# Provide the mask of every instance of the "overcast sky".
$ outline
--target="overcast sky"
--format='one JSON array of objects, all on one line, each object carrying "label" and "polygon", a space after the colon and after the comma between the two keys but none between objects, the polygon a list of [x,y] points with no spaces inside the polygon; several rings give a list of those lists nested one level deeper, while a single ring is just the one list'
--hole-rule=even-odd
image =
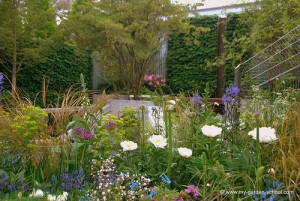
[{"label": "overcast sky", "polygon": [[[200,8],[207,8],[223,6],[234,4],[238,3],[245,2],[245,0],[206,0],[203,2],[204,4],[205,5]],[[183,3],[181,4],[186,4],[201,3],[201,0],[171,0],[174,2]],[[255,1],[253,0],[246,0],[249,1]]]}]

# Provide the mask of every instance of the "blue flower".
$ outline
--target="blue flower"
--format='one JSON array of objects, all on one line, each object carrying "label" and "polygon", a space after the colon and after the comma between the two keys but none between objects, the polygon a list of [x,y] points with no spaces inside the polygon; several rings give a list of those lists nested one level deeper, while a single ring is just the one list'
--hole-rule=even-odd
[{"label": "blue flower", "polygon": [[131,190],[135,188],[135,187],[139,185],[139,182],[133,182],[130,186],[130,188]]},{"label": "blue flower", "polygon": [[55,186],[57,184],[57,180],[55,176],[53,175],[51,178],[51,182],[52,186]]},{"label": "blue flower", "polygon": [[158,193],[154,190],[151,190],[148,196],[148,198],[152,199],[153,195],[157,194]]},{"label": "blue flower", "polygon": [[165,183],[170,184],[171,184],[171,180],[166,176],[168,175],[163,174],[161,177],[161,178]]},{"label": "blue flower", "polygon": [[261,198],[265,199],[267,195],[264,191],[261,196]]},{"label": "blue flower", "polygon": [[280,185],[280,184],[277,180],[273,182],[273,187],[276,188]]}]

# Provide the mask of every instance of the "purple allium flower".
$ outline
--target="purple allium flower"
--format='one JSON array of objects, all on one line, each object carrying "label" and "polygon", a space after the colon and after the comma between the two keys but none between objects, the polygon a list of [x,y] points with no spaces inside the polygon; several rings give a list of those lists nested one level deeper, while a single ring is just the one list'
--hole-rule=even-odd
[{"label": "purple allium flower", "polygon": [[196,186],[192,184],[188,186],[186,190],[186,193],[191,194],[195,197],[201,196],[200,195],[200,189]]},{"label": "purple allium flower", "polygon": [[229,86],[225,91],[225,93],[231,95],[233,98],[239,96],[240,90],[235,84],[233,84],[229,85]]},{"label": "purple allium flower", "polygon": [[222,100],[225,103],[229,103],[234,99],[239,96],[240,92],[240,89],[234,84],[230,84],[228,88],[225,90],[225,94],[223,95]]},{"label": "purple allium flower", "polygon": [[231,101],[231,97],[225,94],[222,96],[222,99],[223,103],[230,103]]},{"label": "purple allium flower", "polygon": [[110,131],[110,130],[114,130],[117,126],[117,123],[115,122],[107,122],[105,125],[106,129]]},{"label": "purple allium flower", "polygon": [[74,133],[78,135],[82,140],[87,140],[94,139],[95,137],[92,131],[90,130],[86,130],[80,127],[78,127],[74,129]]},{"label": "purple allium flower", "polygon": [[202,103],[201,99],[202,97],[198,95],[195,95],[197,96],[194,96],[191,98],[191,102],[194,107],[198,107],[200,110]]}]

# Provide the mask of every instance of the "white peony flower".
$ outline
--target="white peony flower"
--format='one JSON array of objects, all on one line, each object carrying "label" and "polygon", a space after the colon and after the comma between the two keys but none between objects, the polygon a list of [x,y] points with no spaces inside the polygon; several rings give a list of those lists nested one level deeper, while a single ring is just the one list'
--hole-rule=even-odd
[{"label": "white peony flower", "polygon": [[128,151],[137,149],[138,146],[136,145],[138,144],[131,141],[122,141],[120,144],[123,149],[123,151]]},{"label": "white peony flower", "polygon": [[[277,140],[277,138],[275,134],[275,129],[270,127],[262,127],[260,128],[259,129],[259,142],[264,143],[269,143],[273,141]],[[255,129],[249,132],[248,135],[252,136],[253,139],[256,140],[257,130],[257,128],[255,128]]]},{"label": "white peony flower", "polygon": [[163,148],[167,145],[167,141],[165,137],[161,135],[152,135],[148,140],[157,148]]},{"label": "white peony flower", "polygon": [[189,158],[192,154],[192,150],[187,148],[180,147],[179,149],[178,147],[178,151],[181,156],[185,158]]},{"label": "white peony flower", "polygon": [[215,137],[221,134],[222,130],[222,128],[212,125],[213,126],[206,125],[201,128],[203,134],[209,137]]}]

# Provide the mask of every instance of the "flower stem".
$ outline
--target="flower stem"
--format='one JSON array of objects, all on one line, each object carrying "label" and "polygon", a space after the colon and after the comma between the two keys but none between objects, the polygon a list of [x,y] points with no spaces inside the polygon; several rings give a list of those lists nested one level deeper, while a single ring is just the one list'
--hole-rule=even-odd
[{"label": "flower stem", "polygon": [[257,120],[256,131],[256,146],[257,162],[257,167],[258,169],[261,165],[261,159],[260,154],[261,156],[261,150],[259,138],[259,123]]},{"label": "flower stem", "polygon": [[143,109],[141,110],[142,114],[142,115],[141,119],[142,117],[141,121],[142,119],[141,123],[142,131],[141,129],[142,135],[142,143],[141,150],[144,151],[145,143],[145,116],[144,118],[145,114],[144,115],[145,110]]},{"label": "flower stem", "polygon": [[171,111],[167,111],[168,119],[168,127],[167,131],[168,141],[168,162],[167,175],[170,179],[171,177],[171,168],[173,156],[172,153],[172,145],[173,147],[172,138],[172,133],[171,129],[172,125],[171,118]]}]

